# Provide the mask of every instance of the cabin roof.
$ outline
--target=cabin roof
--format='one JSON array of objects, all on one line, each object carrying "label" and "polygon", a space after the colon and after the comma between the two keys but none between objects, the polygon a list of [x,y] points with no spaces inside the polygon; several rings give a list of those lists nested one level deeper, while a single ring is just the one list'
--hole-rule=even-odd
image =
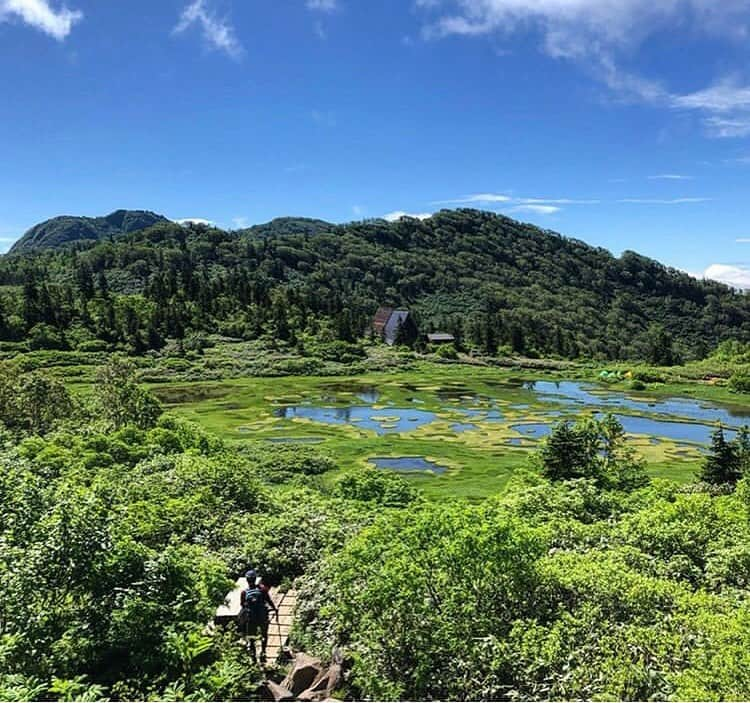
[{"label": "cabin roof", "polygon": [[380,307],[376,313],[373,320],[373,326],[376,331],[382,334],[394,311],[392,308],[386,307]]},{"label": "cabin roof", "polygon": [[428,341],[433,342],[452,342],[456,340],[453,334],[447,333],[439,332],[441,333],[434,333],[428,334]]}]

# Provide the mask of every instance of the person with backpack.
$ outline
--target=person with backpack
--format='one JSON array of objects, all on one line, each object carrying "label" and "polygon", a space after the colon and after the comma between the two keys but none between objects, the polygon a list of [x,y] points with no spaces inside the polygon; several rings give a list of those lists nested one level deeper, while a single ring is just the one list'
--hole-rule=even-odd
[{"label": "person with backpack", "polygon": [[278,617],[278,610],[271,598],[267,587],[262,584],[262,580],[252,568],[245,574],[249,585],[241,594],[241,608],[239,620],[240,629],[244,633],[248,649],[254,661],[257,661],[256,656],[255,639],[260,633],[261,647],[260,661],[264,663],[266,659],[266,654],[269,626],[269,611],[274,611]]}]

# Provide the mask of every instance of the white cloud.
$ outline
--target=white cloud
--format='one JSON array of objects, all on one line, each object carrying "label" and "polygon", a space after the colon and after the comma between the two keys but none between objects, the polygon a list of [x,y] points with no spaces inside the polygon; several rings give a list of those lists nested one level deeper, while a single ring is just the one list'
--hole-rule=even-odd
[{"label": "white cloud", "polygon": [[184,8],[179,20],[173,31],[174,34],[181,34],[194,25],[200,28],[205,43],[211,48],[224,52],[235,60],[239,60],[244,54],[244,49],[237,37],[234,28],[228,20],[219,18],[209,9],[206,0],[194,0]]},{"label": "white cloud", "polygon": [[550,205],[528,204],[522,204],[511,209],[510,211],[515,213],[526,212],[539,215],[550,215],[558,212],[562,209],[558,206]]},{"label": "white cloud", "polygon": [[661,31],[700,33],[745,41],[750,33],[750,2],[746,0],[600,0],[416,0],[416,6],[428,15],[422,34],[429,39],[455,35],[471,37],[491,34],[508,36],[518,31],[531,31],[541,37],[541,50],[552,57],[576,60],[589,73],[602,82],[621,99],[636,100],[664,107],[699,114],[709,136],[720,138],[744,137],[750,134],[750,88],[735,77],[724,78],[706,88],[682,94],[672,92],[657,81],[623,71],[618,65],[620,56],[628,56],[649,38]]},{"label": "white cloud", "polygon": [[648,179],[651,180],[662,180],[681,181],[692,180],[692,176],[688,176],[679,174],[658,174],[660,175],[649,176]]},{"label": "white cloud", "polygon": [[626,198],[618,200],[617,203],[630,204],[664,205],[697,204],[709,202],[713,199],[710,198],[696,197],[686,197],[682,198],[664,199],[640,198]]},{"label": "white cloud", "polygon": [[200,218],[184,218],[175,220],[176,223],[182,225],[189,225],[191,224],[198,225],[215,226],[215,222],[206,219]]},{"label": "white cloud", "polygon": [[522,198],[520,200],[522,204],[541,204],[564,205],[588,205],[601,204],[600,200],[593,199],[585,200],[581,200],[562,198],[553,199],[539,198]]},{"label": "white cloud", "polygon": [[249,227],[249,218],[244,216],[239,217],[232,218],[232,223],[236,229],[244,229]]},{"label": "white cloud", "polygon": [[705,124],[709,133],[714,136],[721,138],[735,138],[748,136],[750,133],[750,114],[730,118],[712,117],[706,118]]},{"label": "white cloud", "polygon": [[434,201],[432,205],[457,205],[514,206],[509,212],[531,212],[537,214],[552,214],[561,210],[561,205],[591,205],[600,204],[601,200],[593,199],[546,198],[532,198],[514,197],[506,194],[490,193],[481,193],[450,200]]},{"label": "white cloud", "polygon": [[700,109],[720,113],[725,113],[740,109],[750,109],[750,87],[739,84],[736,79],[726,79],[705,89],[688,94],[674,97],[675,107],[681,107],[691,109]]},{"label": "white cloud", "polygon": [[431,213],[408,213],[404,211],[397,211],[386,214],[381,218],[389,222],[395,222],[403,218],[410,218],[424,220],[431,218],[433,214]]},{"label": "white cloud", "polygon": [[338,9],[338,0],[306,0],[306,6],[310,11],[332,12]]},{"label": "white cloud", "polygon": [[506,203],[512,201],[511,197],[503,194],[483,193],[481,194],[468,195],[461,198],[449,200],[435,201],[431,204],[438,205],[450,204],[495,203]]},{"label": "white cloud", "polygon": [[750,289],[750,268],[739,265],[713,264],[706,269],[703,275],[704,278],[721,282],[737,288],[746,289]]},{"label": "white cloud", "polygon": [[70,33],[74,25],[83,18],[83,12],[76,10],[71,10],[64,6],[56,11],[48,0],[0,0],[0,22],[16,18],[60,41],[64,40]]},{"label": "white cloud", "polygon": [[680,26],[707,32],[742,37],[748,26],[748,0],[648,0],[416,0],[417,7],[433,15],[424,28],[427,36],[438,37],[454,34],[471,36],[494,33],[510,34],[520,29],[533,29],[541,35],[543,50],[554,56],[577,57],[629,48],[639,44],[658,30]]}]

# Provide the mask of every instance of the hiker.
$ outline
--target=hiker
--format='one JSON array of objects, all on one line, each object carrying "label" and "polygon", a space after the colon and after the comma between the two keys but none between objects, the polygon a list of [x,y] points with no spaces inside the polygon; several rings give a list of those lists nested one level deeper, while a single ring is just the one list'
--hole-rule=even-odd
[{"label": "hiker", "polygon": [[248,585],[247,589],[241,593],[241,608],[239,620],[240,629],[244,633],[248,649],[254,661],[256,661],[255,637],[260,633],[261,645],[260,661],[264,664],[266,660],[266,653],[269,625],[269,610],[274,611],[278,617],[278,610],[271,598],[267,587],[262,584],[262,580],[252,568],[246,574]]}]

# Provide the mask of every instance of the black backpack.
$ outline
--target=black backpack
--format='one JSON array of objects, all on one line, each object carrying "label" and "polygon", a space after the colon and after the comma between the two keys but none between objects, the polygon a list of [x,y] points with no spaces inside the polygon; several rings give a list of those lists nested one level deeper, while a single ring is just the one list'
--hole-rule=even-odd
[{"label": "black backpack", "polygon": [[264,623],[267,618],[267,611],[265,605],[263,592],[256,586],[252,586],[245,591],[242,619],[246,624],[257,625]]}]

